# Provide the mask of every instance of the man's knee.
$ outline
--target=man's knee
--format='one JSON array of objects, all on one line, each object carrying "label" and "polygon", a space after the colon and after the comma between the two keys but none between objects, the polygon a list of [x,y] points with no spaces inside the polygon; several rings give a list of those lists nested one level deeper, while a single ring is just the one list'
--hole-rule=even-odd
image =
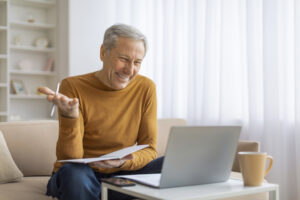
[{"label": "man's knee", "polygon": [[100,184],[95,175],[93,171],[88,165],[82,164],[77,164],[67,163],[59,170],[58,179],[60,183],[62,189],[69,192],[72,191],[72,193],[76,193],[75,189],[78,192],[86,191],[95,190],[94,188],[100,188]]},{"label": "man's knee", "polygon": [[58,170],[54,176],[56,175],[56,179],[52,180],[57,183],[57,190],[54,192],[49,192],[52,193],[57,194],[57,197],[64,199],[99,199],[100,191],[101,186],[94,173],[92,169],[88,165],[82,164],[77,164],[67,163]]},{"label": "man's knee", "polygon": [[81,182],[82,179],[82,181],[86,180],[86,179],[94,176],[94,172],[93,171],[89,166],[85,164],[81,164],[67,163],[61,167],[57,173],[59,173],[59,177],[62,181],[65,180],[72,183],[77,184]]}]

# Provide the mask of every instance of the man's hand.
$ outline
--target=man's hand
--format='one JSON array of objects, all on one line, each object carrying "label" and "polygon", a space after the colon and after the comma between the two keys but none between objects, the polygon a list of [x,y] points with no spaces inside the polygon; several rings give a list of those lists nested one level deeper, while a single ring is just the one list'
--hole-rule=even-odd
[{"label": "man's hand", "polygon": [[89,164],[92,168],[93,166],[96,167],[108,169],[112,168],[116,168],[120,167],[124,164],[126,160],[132,160],[134,155],[130,154],[121,159],[116,159],[110,160],[100,161],[89,163]]},{"label": "man's hand", "polygon": [[40,87],[39,89],[38,87],[38,92],[45,94],[47,97],[48,101],[52,102],[56,104],[60,110],[61,115],[65,117],[72,118],[77,118],[79,115],[79,100],[76,98],[70,98],[62,94],[55,94],[55,92],[47,87]]}]

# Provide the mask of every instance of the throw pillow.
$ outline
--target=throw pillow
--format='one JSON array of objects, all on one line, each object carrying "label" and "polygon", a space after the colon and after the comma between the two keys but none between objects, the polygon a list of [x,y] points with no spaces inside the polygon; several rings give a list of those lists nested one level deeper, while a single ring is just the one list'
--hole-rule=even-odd
[{"label": "throw pillow", "polygon": [[0,183],[4,183],[11,182],[19,181],[22,179],[23,175],[16,165],[10,153],[8,148],[4,137],[1,131],[0,132]]}]

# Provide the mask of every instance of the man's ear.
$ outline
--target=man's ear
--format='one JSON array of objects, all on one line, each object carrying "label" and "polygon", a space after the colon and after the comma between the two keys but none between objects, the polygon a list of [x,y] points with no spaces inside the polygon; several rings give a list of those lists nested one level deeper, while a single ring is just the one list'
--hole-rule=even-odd
[{"label": "man's ear", "polygon": [[103,44],[102,43],[100,50],[100,58],[102,62],[107,52],[106,51]]}]

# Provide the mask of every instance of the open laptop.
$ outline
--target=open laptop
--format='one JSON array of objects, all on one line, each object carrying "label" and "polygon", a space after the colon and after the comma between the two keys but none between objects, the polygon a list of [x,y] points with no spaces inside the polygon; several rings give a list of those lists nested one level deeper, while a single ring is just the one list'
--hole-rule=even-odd
[{"label": "open laptop", "polygon": [[157,188],[167,188],[214,183],[227,181],[230,175],[236,151],[241,129],[239,126],[203,126],[199,127],[183,126],[181,127],[172,127],[169,137],[165,156],[161,174],[147,174],[127,175],[115,176],[132,180],[136,182]]}]

